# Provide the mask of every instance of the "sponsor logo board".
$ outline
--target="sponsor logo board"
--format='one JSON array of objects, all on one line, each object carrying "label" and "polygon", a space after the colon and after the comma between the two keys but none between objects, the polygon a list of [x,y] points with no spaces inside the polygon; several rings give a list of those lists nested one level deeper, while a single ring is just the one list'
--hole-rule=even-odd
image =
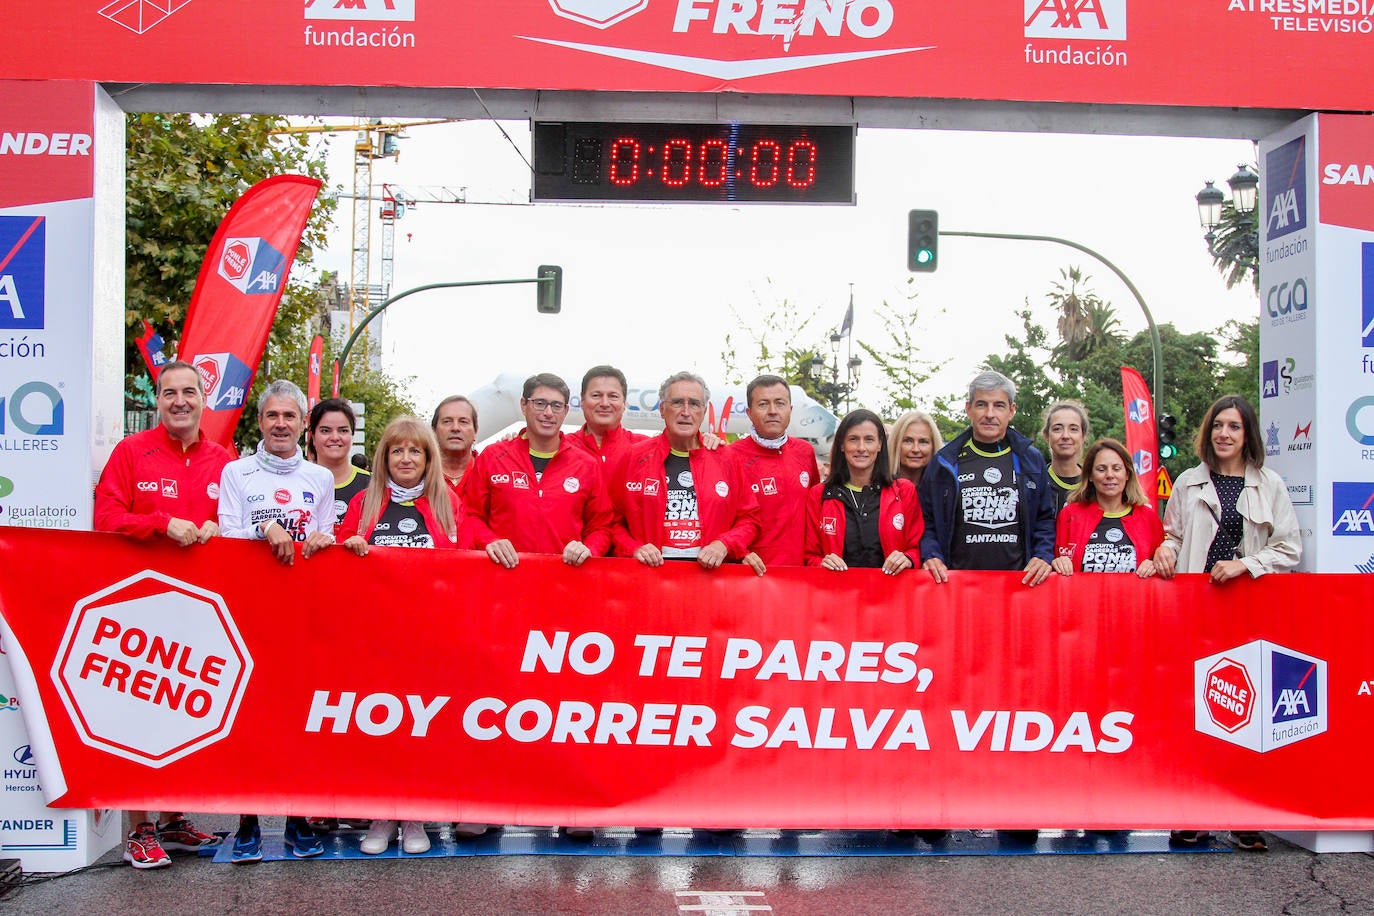
[{"label": "sponsor logo board", "polygon": [[1196,661],[1194,667],[1194,706],[1195,730],[1264,754],[1326,732],[1328,725],[1326,661],[1265,640],[1257,640]]}]

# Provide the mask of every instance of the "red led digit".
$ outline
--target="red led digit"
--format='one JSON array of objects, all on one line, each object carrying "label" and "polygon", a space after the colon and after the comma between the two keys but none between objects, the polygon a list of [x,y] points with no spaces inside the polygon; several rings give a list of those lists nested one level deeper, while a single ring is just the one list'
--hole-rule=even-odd
[{"label": "red led digit", "polygon": [[728,147],[725,141],[718,139],[709,139],[702,142],[700,153],[699,182],[704,187],[718,187],[725,182],[727,174]]},{"label": "red led digit", "polygon": [[773,187],[778,181],[780,176],[781,146],[774,140],[760,140],[753,145],[750,173],[750,181],[756,187]]},{"label": "red led digit", "polygon": [[608,179],[615,186],[631,186],[638,180],[640,160],[640,144],[637,140],[627,137],[620,137],[611,142]]},{"label": "red led digit", "polygon": [[815,184],[816,174],[817,147],[813,142],[808,140],[793,141],[788,150],[787,182],[791,187],[801,189],[810,187]]},{"label": "red led digit", "polygon": [[663,165],[661,177],[664,184],[671,187],[680,187],[687,184],[691,177],[692,144],[687,140],[678,138],[667,141],[663,148]]}]

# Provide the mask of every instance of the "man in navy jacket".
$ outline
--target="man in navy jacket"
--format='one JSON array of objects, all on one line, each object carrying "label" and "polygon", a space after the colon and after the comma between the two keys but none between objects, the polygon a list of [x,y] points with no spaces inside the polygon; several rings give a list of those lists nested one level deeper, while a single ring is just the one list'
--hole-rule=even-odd
[{"label": "man in navy jacket", "polygon": [[1050,576],[1054,550],[1054,507],[1045,460],[1029,439],[1009,427],[1015,412],[1016,385],[1002,374],[985,370],[971,381],[965,409],[971,425],[942,449],[925,473],[918,488],[926,528],[921,544],[922,564],[938,583],[947,581],[949,569],[979,569],[1024,570],[1024,584],[1036,586]]}]

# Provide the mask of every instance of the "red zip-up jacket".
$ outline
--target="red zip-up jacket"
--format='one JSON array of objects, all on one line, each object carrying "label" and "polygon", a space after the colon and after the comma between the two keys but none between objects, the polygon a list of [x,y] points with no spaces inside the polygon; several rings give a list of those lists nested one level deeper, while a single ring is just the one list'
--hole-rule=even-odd
[{"label": "red zip-up jacket", "polygon": [[[475,545],[475,532],[471,519],[466,516],[462,501],[446,486],[444,492],[451,502],[453,508],[457,538],[456,542],[450,539],[435,517],[427,495],[422,495],[414,501],[416,509],[425,521],[426,529],[433,539],[435,548],[473,549]],[[364,490],[354,495],[342,520],[335,530],[336,541],[341,544],[350,537],[360,534],[366,541],[370,538],[380,517],[364,528],[360,528],[362,517],[362,506],[368,491]]]},{"label": "red zip-up jacket", "polygon": [[[884,557],[901,550],[912,562],[914,567],[921,566],[920,541],[925,528],[915,485],[904,479],[898,479],[881,491],[879,510],[879,541]],[[832,553],[843,557],[847,519],[843,500],[824,498],[825,483],[812,488],[807,516],[805,558],[807,566],[819,566],[825,556]]]},{"label": "red zip-up jacket", "polygon": [[116,445],[100,476],[95,492],[94,527],[97,531],[114,532],[145,539],[151,539],[165,534],[170,520],[178,517],[199,526],[218,519],[219,480],[223,469],[233,458],[224,447],[201,436],[186,449],[160,425],[125,438]]},{"label": "red zip-up jacket", "polygon": [[789,438],[780,449],[766,448],[747,435],[727,447],[739,465],[741,474],[754,493],[759,505],[760,533],[753,546],[753,551],[769,566],[800,566],[804,564],[804,551],[806,508],[810,489],[821,480],[813,447],[799,439]]},{"label": "red zip-up jacket", "polygon": [[[1095,501],[1089,502],[1069,502],[1061,509],[1056,520],[1056,556],[1071,556],[1074,571],[1078,572],[1081,568],[1085,549],[1093,532],[1104,517],[1103,508]],[[1134,546],[1138,565],[1146,559],[1150,559],[1164,539],[1162,522],[1155,511],[1148,506],[1135,506],[1121,521],[1124,532]]]},{"label": "red zip-up jacket", "polygon": [[[702,446],[698,436],[698,447],[690,451],[688,460],[696,492],[703,547],[717,540],[722,542],[730,559],[739,560],[750,552],[759,532],[758,504],[729,449],[709,450]],[[616,555],[631,557],[639,546],[649,543],[661,548],[665,545],[664,521],[668,490],[664,467],[671,448],[665,433],[634,445],[619,468],[611,487],[612,497],[622,518],[615,534]]]},{"label": "red zip-up jacket", "polygon": [[537,478],[529,452],[529,442],[523,430],[519,437],[487,447],[464,475],[463,497],[472,519],[479,549],[500,538],[508,538],[518,552],[561,554],[570,541],[579,540],[596,556],[604,556],[610,551],[615,514],[605,487],[601,463],[560,433],[559,449],[547,465],[541,478]]},{"label": "red zip-up jacket", "polygon": [[604,435],[599,446],[594,436],[585,424],[577,431],[567,435],[566,439],[599,460],[603,468],[603,479],[609,482],[620,463],[634,446],[648,440],[648,436],[628,430],[621,426],[614,427]]}]

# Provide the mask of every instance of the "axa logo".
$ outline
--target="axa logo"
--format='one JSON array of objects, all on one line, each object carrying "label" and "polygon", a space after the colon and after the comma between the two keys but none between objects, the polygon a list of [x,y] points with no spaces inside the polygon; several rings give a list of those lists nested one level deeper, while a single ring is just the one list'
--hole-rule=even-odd
[{"label": "axa logo", "polygon": [[0,435],[15,433],[33,436],[62,436],[65,428],[65,411],[63,398],[58,388],[44,381],[31,381],[15,388],[8,398],[0,397]]},{"label": "axa logo", "polygon": [[36,330],[44,328],[45,308],[45,253],[46,219],[41,216],[0,216],[0,328],[11,329]]},{"label": "axa logo", "polygon": [[1374,483],[1334,481],[1332,485],[1332,536],[1374,536]]},{"label": "axa logo", "polygon": [[202,387],[206,393],[206,406],[213,410],[235,409],[242,406],[252,379],[252,370],[232,353],[200,354],[191,360],[201,377]]},{"label": "axa logo", "polygon": [[1306,228],[1307,205],[1306,158],[1306,136],[1301,136],[1269,152],[1266,158],[1265,211],[1267,215],[1267,239],[1272,240]]},{"label": "axa logo", "polygon": [[137,0],[114,0],[98,10],[100,15],[121,26],[140,35],[151,29],[191,2],[190,0]]},{"label": "axa logo", "polygon": [[249,294],[260,294],[275,293],[279,291],[286,267],[286,257],[260,237],[226,239],[218,261],[218,274],[242,293]]},{"label": "axa logo", "polygon": [[1148,423],[1151,418],[1150,404],[1148,400],[1140,398],[1136,398],[1129,401],[1128,411],[1129,421],[1136,423]]},{"label": "axa logo", "polygon": [[1271,751],[1327,731],[1327,663],[1323,660],[1261,639],[1194,662],[1195,730],[1261,753]]},{"label": "axa logo", "polygon": [[415,20],[416,0],[304,0],[304,18],[308,20],[387,21],[398,22],[410,22]]},{"label": "axa logo", "polygon": [[[672,53],[648,48],[601,45],[521,35],[529,40],[583,52],[727,81],[814,68],[932,49],[930,45],[853,50],[853,40],[867,42],[885,38],[897,22],[896,5],[890,0],[676,0],[669,19],[642,21],[641,31],[666,27],[664,36],[680,47],[684,36],[701,38],[691,48]],[[623,23],[648,9],[648,0],[548,0],[553,13],[560,18],[603,31]],[[738,55],[740,36],[763,39],[769,52],[780,47],[783,53],[742,59]],[[830,44],[825,53],[791,55],[794,42],[805,42],[810,46]],[[728,41],[719,58],[706,49],[717,47]],[[834,49],[835,40],[847,43],[843,50]]]},{"label": "axa logo", "polygon": [[1278,397],[1278,370],[1279,364],[1277,360],[1263,361],[1262,368],[1262,398]]},{"label": "axa logo", "polygon": [[1137,475],[1142,475],[1150,473],[1153,469],[1154,455],[1152,451],[1146,449],[1136,450],[1132,457],[1133,462]]},{"label": "axa logo", "polygon": [[1024,36],[1030,38],[1111,40],[1118,41],[1127,39],[1126,18],[1127,0],[1024,0]]}]

